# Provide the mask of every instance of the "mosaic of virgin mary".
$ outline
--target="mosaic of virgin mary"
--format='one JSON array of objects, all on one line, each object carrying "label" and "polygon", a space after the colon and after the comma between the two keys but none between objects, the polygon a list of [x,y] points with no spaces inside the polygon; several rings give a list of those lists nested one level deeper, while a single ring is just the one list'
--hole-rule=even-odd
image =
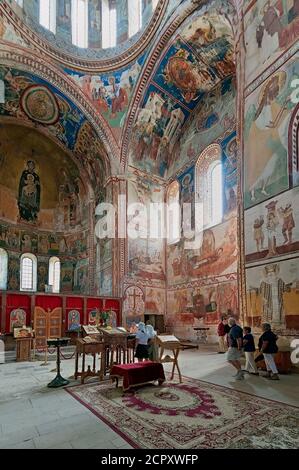
[{"label": "mosaic of virgin mary", "polygon": [[40,210],[40,179],[35,170],[35,161],[29,160],[26,165],[26,169],[22,173],[19,184],[18,204],[20,219],[30,222],[36,222],[38,214]]}]

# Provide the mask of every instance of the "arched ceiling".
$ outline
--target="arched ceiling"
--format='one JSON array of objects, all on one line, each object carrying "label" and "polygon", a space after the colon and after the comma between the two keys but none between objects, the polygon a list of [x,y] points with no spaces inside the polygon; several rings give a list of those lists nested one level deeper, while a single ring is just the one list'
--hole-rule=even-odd
[{"label": "arched ceiling", "polygon": [[[25,87],[44,83],[56,97],[59,107],[59,122],[45,127],[72,151],[77,153],[76,140],[82,127],[91,127],[87,149],[79,145],[82,161],[94,154],[104,154],[103,160],[109,159],[112,175],[125,172],[130,151],[129,144],[139,131],[142,136],[142,127],[148,116],[157,138],[155,144],[160,146],[158,152],[164,152],[162,146],[167,142],[165,130],[173,120],[179,121],[181,129],[200,108],[209,94],[215,90],[225,93],[230,88],[235,71],[234,58],[234,34],[238,17],[233,0],[170,0],[166,3],[161,0],[157,9],[165,7],[159,27],[146,43],[139,47],[139,43],[134,46],[134,54],[119,62],[115,60],[96,64],[91,61],[74,63],[69,54],[64,58],[52,54],[52,48],[47,45],[14,16],[6,0],[0,6],[0,42],[3,50],[0,54],[0,63],[4,64],[4,81],[9,94],[15,96],[6,106],[1,105],[2,114],[28,119],[21,107],[16,105],[25,89],[15,90],[14,86],[21,80]],[[93,141],[101,141],[102,149],[87,150]],[[148,167],[148,171],[161,176],[161,171]],[[151,106],[157,107],[159,118],[155,115]],[[24,71],[23,80],[19,74],[19,69]],[[138,156],[129,162],[135,165]],[[11,70],[7,73],[7,64]]]}]

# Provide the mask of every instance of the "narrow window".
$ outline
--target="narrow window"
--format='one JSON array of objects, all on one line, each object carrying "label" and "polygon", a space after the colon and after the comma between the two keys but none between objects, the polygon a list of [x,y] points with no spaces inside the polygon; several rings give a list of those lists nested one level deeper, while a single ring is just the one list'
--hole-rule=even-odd
[{"label": "narrow window", "polygon": [[88,46],[88,0],[72,0],[72,43],[76,46],[82,48],[87,48]]},{"label": "narrow window", "polygon": [[35,256],[29,253],[22,255],[21,259],[20,280],[20,291],[36,291],[37,283],[37,261]]},{"label": "narrow window", "polygon": [[39,5],[39,21],[42,26],[55,34],[56,32],[56,0],[40,0]]}]

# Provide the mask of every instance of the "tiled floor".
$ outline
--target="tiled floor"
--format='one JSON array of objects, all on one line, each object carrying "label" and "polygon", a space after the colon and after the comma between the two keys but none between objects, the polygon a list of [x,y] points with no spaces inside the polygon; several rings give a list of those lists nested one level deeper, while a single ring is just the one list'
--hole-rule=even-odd
[{"label": "tiled floor", "polygon": [[[47,384],[55,375],[54,362],[50,362],[47,366],[42,366],[39,361],[29,363],[10,363],[0,365],[0,448],[77,448],[118,449],[130,447],[123,439],[62,389],[48,389]],[[191,350],[182,352],[180,356],[180,366],[184,375],[240,390],[273,400],[281,401],[285,403],[299,406],[299,374],[281,376],[280,382],[272,382],[261,377],[247,376],[244,382],[237,382],[232,377],[234,372],[230,366],[226,364],[224,355],[218,355],[213,348],[204,347],[200,350]],[[68,379],[74,372],[74,359],[62,362],[62,375]],[[169,370],[171,366],[167,364],[164,369]]]}]

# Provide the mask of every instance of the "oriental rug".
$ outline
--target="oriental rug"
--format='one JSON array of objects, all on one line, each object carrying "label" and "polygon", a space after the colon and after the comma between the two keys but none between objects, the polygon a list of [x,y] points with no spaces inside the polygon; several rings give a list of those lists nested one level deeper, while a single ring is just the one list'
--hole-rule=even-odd
[{"label": "oriental rug", "polygon": [[242,448],[266,449],[283,448],[287,449],[298,448],[299,440],[299,408],[272,401],[225,387],[202,381],[185,378],[183,383],[169,382],[160,387],[153,385],[141,387],[134,393],[124,395],[121,388],[116,389],[110,381],[66,388],[70,394],[109,426],[135,448],[152,449],[231,449]]}]

